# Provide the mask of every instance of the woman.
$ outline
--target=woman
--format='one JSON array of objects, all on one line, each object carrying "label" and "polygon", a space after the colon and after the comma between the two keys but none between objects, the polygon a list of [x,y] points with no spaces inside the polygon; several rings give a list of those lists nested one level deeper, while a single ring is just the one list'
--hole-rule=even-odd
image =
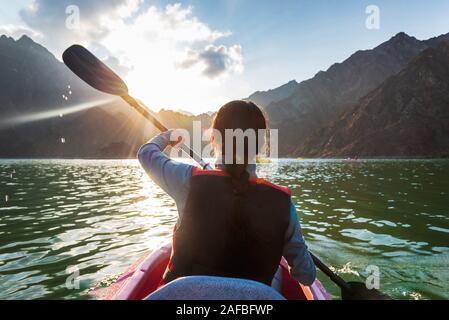
[{"label": "woman", "polygon": [[[222,107],[217,114],[213,122],[212,143],[218,156],[216,170],[202,170],[190,165],[176,162],[168,158],[163,152],[169,145],[173,146],[178,143],[170,141],[171,131],[162,133],[140,149],[138,156],[141,165],[153,180],[176,201],[179,217],[174,234],[174,245],[171,261],[164,277],[166,283],[179,277],[195,275],[204,275],[248,279],[271,285],[282,256],[286,258],[291,268],[291,274],[298,281],[305,285],[312,285],[316,276],[316,270],[302,235],[297,213],[288,188],[275,185],[256,176],[256,165],[251,161],[259,152],[258,148],[251,148],[249,140],[245,139],[243,157],[237,153],[235,145],[231,156],[227,153],[226,129],[263,130],[267,129],[267,123],[263,113],[254,103],[243,101],[233,101]],[[248,156],[249,150],[255,150],[255,154]],[[260,141],[256,141],[257,147]]]}]

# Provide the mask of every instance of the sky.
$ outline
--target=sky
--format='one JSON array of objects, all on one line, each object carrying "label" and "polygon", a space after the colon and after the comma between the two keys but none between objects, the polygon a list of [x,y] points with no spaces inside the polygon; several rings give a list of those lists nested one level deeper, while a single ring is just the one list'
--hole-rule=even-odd
[{"label": "sky", "polygon": [[[229,100],[244,98],[256,91],[272,89],[292,80],[302,81],[312,77],[321,70],[326,70],[334,63],[343,61],[357,50],[373,48],[401,31],[420,39],[425,39],[449,32],[449,0],[422,1],[418,0],[312,0],[193,0],[183,1],[149,0],[0,0],[0,34],[6,34],[17,38],[25,33],[46,47],[59,59],[64,49],[74,43],[84,44],[125,78],[132,93],[154,110],[165,108],[188,111],[196,114],[216,110]],[[366,11],[375,5],[379,12]]]}]

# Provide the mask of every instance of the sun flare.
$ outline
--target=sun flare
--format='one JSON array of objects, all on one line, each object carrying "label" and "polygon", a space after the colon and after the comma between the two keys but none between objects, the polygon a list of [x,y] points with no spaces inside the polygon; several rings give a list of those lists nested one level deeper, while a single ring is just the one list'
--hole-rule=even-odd
[{"label": "sun flare", "polygon": [[[120,66],[128,71],[125,77],[131,93],[146,103],[151,109],[158,110],[162,108],[179,109],[197,114],[214,110],[233,97],[223,95],[222,90],[233,77],[243,71],[243,61],[241,47],[236,45],[229,47],[212,44],[217,40],[230,35],[230,33],[215,31],[192,15],[192,8],[178,5],[170,5],[163,9],[157,9],[153,7],[142,13],[130,24],[122,21],[108,22],[108,27],[114,31],[102,40],[102,45],[110,51],[111,55],[118,57]],[[237,90],[234,94],[243,94]]]}]

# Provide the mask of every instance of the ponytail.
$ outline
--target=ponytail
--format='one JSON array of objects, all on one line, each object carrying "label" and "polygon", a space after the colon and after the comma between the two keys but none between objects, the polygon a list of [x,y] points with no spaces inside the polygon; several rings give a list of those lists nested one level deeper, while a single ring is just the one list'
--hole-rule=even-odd
[{"label": "ponytail", "polygon": [[248,158],[248,140],[249,139],[245,138],[244,145],[244,159],[243,164],[238,164],[236,154],[236,139],[234,136],[233,147],[234,145],[233,156],[233,164],[225,164],[224,169],[231,177],[233,186],[233,190],[234,194],[239,196],[245,194],[248,188],[250,175],[247,169],[249,161]]},{"label": "ponytail", "polygon": [[233,156],[233,160],[232,164],[225,164],[224,169],[231,177],[231,181],[234,195],[235,195],[233,202],[230,222],[230,226],[234,235],[238,241],[243,244],[246,243],[246,228],[247,228],[243,212],[245,197],[246,192],[248,188],[250,175],[247,169],[248,163],[248,158],[247,154],[248,146],[248,142],[245,137],[244,154],[244,164],[238,164],[236,154],[236,140],[234,137],[233,146],[234,144]]},{"label": "ponytail", "polygon": [[[257,130],[267,130],[267,121],[262,111],[254,103],[247,101],[233,101],[222,107],[214,118],[212,128],[220,132],[222,139],[222,152],[221,156],[226,159],[226,135],[225,130],[230,129],[236,130],[239,129],[245,131],[249,129]],[[245,196],[249,186],[250,175],[248,171],[249,157],[248,153],[249,147],[249,139],[245,136],[244,143],[244,148],[243,163],[241,164],[238,158],[236,137],[233,135],[233,148],[232,163],[224,162],[224,170],[230,175],[234,194],[233,207],[230,221],[235,237],[240,238],[243,244],[246,236],[246,222],[241,210],[244,210]],[[256,156],[258,153],[259,136],[256,134]]]}]

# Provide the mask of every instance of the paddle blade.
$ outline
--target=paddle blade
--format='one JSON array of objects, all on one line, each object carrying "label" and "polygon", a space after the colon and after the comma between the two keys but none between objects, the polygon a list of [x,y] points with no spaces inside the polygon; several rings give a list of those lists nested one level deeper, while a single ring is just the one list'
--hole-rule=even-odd
[{"label": "paddle blade", "polygon": [[342,288],[342,299],[345,300],[392,300],[392,298],[385,294],[375,289],[371,289],[371,290],[367,288],[365,283],[359,282],[348,282],[350,288],[347,290]]},{"label": "paddle blade", "polygon": [[117,96],[126,96],[128,93],[128,88],[122,79],[113,71],[88,50],[80,45],[73,45],[63,53],[63,60],[67,67],[88,84],[97,90]]}]

